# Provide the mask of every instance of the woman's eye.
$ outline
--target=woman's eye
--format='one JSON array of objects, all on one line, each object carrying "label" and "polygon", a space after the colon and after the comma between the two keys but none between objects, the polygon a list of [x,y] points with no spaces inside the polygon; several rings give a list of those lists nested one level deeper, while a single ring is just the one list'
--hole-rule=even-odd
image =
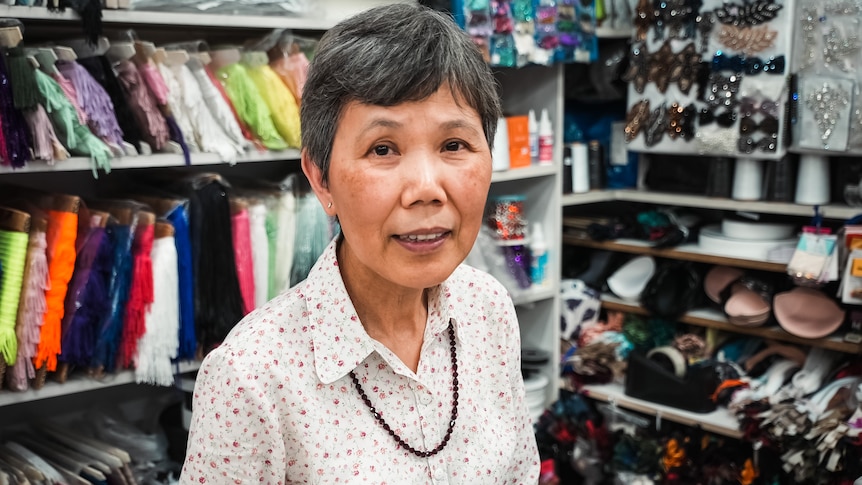
[{"label": "woman's eye", "polygon": [[378,145],[373,148],[375,155],[380,156],[385,156],[389,154],[391,149],[387,146],[383,145]]},{"label": "woman's eye", "polygon": [[445,150],[448,151],[458,151],[463,145],[461,142],[453,141],[445,143]]}]

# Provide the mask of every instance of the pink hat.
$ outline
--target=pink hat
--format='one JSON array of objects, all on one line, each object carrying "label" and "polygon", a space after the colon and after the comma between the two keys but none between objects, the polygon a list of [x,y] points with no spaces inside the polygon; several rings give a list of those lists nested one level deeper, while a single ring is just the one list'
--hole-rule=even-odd
[{"label": "pink hat", "polygon": [[845,317],[845,313],[834,300],[817,290],[804,287],[797,287],[789,291],[777,294],[774,299],[773,306],[774,313],[781,327],[788,332],[799,337],[816,339],[830,335],[842,325]]}]

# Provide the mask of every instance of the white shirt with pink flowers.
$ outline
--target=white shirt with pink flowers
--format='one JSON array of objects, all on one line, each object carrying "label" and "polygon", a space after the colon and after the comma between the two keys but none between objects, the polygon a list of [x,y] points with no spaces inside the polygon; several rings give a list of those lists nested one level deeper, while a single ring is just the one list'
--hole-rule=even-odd
[{"label": "white shirt with pink flowers", "polygon": [[[429,291],[428,317],[418,369],[414,374],[386,347],[369,337],[357,316],[340,276],[333,240],[304,281],[246,317],[202,363],[194,392],[194,409],[181,484],[294,484],[537,484],[539,472],[539,460],[532,423],[524,400],[524,388],[520,368],[520,335],[514,307],[504,287],[489,275],[461,264],[445,282]],[[375,419],[354,386],[348,373],[353,370],[378,413],[406,443],[419,450],[432,450],[441,442],[449,425],[453,397],[451,360],[448,327],[451,320],[455,330],[459,381],[457,418],[448,444],[436,455],[422,459],[401,447]]]}]

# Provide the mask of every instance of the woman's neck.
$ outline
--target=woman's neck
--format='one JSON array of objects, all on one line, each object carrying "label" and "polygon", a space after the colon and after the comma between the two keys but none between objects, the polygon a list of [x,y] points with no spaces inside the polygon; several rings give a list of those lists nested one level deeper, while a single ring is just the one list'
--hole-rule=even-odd
[{"label": "woman's neck", "polygon": [[392,351],[413,371],[417,369],[427,318],[427,290],[410,288],[395,285],[357,266],[358,262],[345,255],[342,239],[337,255],[342,278],[357,314],[369,336],[380,342]]}]

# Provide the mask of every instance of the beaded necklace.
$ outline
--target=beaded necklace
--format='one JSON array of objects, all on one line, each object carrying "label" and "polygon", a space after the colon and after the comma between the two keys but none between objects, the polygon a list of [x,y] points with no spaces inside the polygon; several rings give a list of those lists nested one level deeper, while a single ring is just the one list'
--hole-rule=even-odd
[{"label": "beaded necklace", "polygon": [[413,454],[421,458],[426,458],[435,455],[444,449],[451,437],[457,417],[458,400],[459,396],[458,389],[458,377],[457,354],[455,343],[455,338],[454,327],[450,321],[448,329],[450,343],[453,383],[453,399],[449,425],[444,437],[438,446],[432,450],[428,451],[424,451],[418,450],[404,441],[396,432],[384,419],[375,408],[360,384],[358,379],[353,371],[349,372],[350,377],[362,400],[369,409],[372,415],[384,430],[401,446]]}]

